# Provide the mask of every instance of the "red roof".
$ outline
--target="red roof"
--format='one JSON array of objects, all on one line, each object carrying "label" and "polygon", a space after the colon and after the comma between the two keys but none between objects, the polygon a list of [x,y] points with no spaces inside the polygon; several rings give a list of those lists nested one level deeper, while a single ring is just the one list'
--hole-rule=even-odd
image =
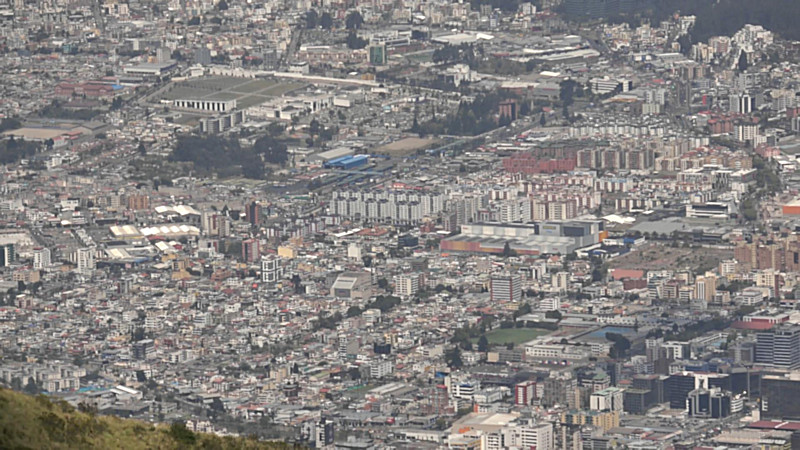
[{"label": "red roof", "polygon": [[788,430],[793,431],[800,430],[800,422],[792,422],[770,421],[757,421],[749,424],[748,428],[766,429],[783,430]]},{"label": "red roof", "polygon": [[753,321],[749,322],[737,321],[730,326],[735,329],[752,330],[767,330],[771,329],[775,324],[763,321]]}]

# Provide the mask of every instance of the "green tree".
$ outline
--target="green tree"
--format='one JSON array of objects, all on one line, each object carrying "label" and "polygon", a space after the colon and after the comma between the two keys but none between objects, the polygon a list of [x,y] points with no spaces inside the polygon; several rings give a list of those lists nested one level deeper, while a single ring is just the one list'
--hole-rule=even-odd
[{"label": "green tree", "polygon": [[346,29],[351,30],[357,30],[361,28],[364,22],[362,15],[357,11],[353,11],[347,15],[346,20]]},{"label": "green tree", "polygon": [[456,346],[445,351],[445,360],[448,366],[453,369],[457,369],[463,367],[463,362],[461,356],[461,352],[460,347]]},{"label": "green tree", "polygon": [[329,30],[332,28],[333,22],[332,16],[326,11],[321,15],[320,20],[320,24],[321,28],[325,30]]},{"label": "green tree", "polygon": [[481,335],[481,336],[478,341],[478,351],[481,352],[487,352],[489,349],[489,342],[485,335]]},{"label": "green tree", "polygon": [[746,52],[742,51],[741,50],[737,64],[737,69],[738,67],[739,72],[745,72],[749,66]]},{"label": "green tree", "polygon": [[254,142],[253,150],[257,153],[263,155],[265,161],[274,164],[284,165],[288,160],[288,153],[286,145],[278,141],[271,136],[265,135]]},{"label": "green tree", "polygon": [[313,29],[317,27],[318,26],[319,18],[318,14],[313,8],[306,13],[306,28],[309,29]]}]

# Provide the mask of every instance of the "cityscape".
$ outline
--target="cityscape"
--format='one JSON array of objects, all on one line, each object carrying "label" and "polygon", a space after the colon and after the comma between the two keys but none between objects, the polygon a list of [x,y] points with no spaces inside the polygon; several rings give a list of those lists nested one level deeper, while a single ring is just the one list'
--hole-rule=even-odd
[{"label": "cityscape", "polygon": [[[390,0],[0,0],[0,448],[312,448],[332,450],[589,450],[800,449],[800,27],[800,3],[795,0]],[[110,424],[138,430],[114,435]],[[24,404],[46,411],[36,420]]]}]

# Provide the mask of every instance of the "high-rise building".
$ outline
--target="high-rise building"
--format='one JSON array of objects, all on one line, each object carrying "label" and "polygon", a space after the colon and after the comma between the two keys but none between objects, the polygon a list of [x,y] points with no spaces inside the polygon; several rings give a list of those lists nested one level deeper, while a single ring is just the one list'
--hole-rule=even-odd
[{"label": "high-rise building", "polygon": [[731,414],[731,394],[717,389],[696,389],[690,392],[687,399],[687,407],[689,416],[699,418],[712,418],[717,419],[726,417]]},{"label": "high-rise building", "polygon": [[42,270],[48,268],[51,264],[51,253],[49,248],[43,247],[34,247],[33,264],[33,268],[38,270]]},{"label": "high-rise building", "polygon": [[334,423],[326,418],[323,418],[315,424],[315,448],[324,448],[333,445],[334,441]]},{"label": "high-rise building", "polygon": [[16,259],[15,249],[14,244],[8,244],[0,246],[0,267],[7,267],[13,263]]},{"label": "high-rise building", "polygon": [[261,281],[267,283],[274,283],[283,277],[283,269],[280,263],[280,258],[275,255],[263,256],[261,262]]},{"label": "high-rise building", "polygon": [[261,207],[259,203],[254,201],[245,205],[245,209],[246,221],[254,226],[258,226],[261,221]]},{"label": "high-rise building", "polygon": [[94,271],[96,267],[95,258],[95,254],[96,250],[92,247],[86,247],[77,249],[76,254],[77,272],[86,275],[90,274]]},{"label": "high-rise building", "polygon": [[797,400],[800,396],[800,373],[794,372],[783,376],[773,375],[763,376],[761,382],[761,419],[796,420],[800,419],[800,404]]},{"label": "high-rise building", "polygon": [[521,277],[517,274],[503,273],[505,274],[496,274],[492,276],[490,286],[491,301],[495,302],[517,302],[522,300],[522,282]]},{"label": "high-rise building", "polygon": [[395,286],[395,295],[402,297],[412,297],[419,291],[420,283],[420,274],[402,274],[395,276],[394,280]]},{"label": "high-rise building", "polygon": [[136,211],[141,210],[145,210],[149,209],[150,201],[150,197],[147,195],[138,194],[134,195],[129,195],[127,198],[127,205],[128,209]]},{"label": "high-rise building", "polygon": [[755,354],[755,362],[758,364],[764,364],[786,369],[796,369],[800,368],[800,326],[787,326],[777,327],[770,330],[759,332],[757,336]]},{"label": "high-rise building", "polygon": [[623,389],[615,387],[610,387],[605,389],[592,393],[590,397],[590,409],[596,411],[623,411]]},{"label": "high-rise building", "polygon": [[716,276],[708,274],[705,276],[700,276],[696,278],[695,285],[695,299],[703,300],[707,302],[711,302],[714,301],[716,293],[716,287],[717,281]]},{"label": "high-rise building", "polygon": [[530,380],[519,383],[515,385],[515,405],[522,406],[530,406],[536,398],[536,382]]},{"label": "high-rise building", "polygon": [[260,250],[259,241],[256,239],[249,239],[242,241],[242,258],[244,262],[252,263],[258,261],[260,257]]}]

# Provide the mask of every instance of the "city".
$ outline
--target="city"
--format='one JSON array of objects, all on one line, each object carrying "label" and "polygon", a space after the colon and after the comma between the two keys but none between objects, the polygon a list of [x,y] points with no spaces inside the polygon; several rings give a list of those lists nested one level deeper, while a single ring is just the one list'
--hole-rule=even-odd
[{"label": "city", "polygon": [[[258,448],[259,443],[323,449],[595,450],[800,449],[800,262],[800,4],[789,0],[507,0],[435,1],[69,0],[0,0],[0,193],[0,448]],[[159,429],[169,442],[101,437],[79,443],[42,418],[42,432],[55,446],[11,430],[24,414],[7,406],[12,391],[28,394],[38,406],[91,418],[115,416]]]}]

